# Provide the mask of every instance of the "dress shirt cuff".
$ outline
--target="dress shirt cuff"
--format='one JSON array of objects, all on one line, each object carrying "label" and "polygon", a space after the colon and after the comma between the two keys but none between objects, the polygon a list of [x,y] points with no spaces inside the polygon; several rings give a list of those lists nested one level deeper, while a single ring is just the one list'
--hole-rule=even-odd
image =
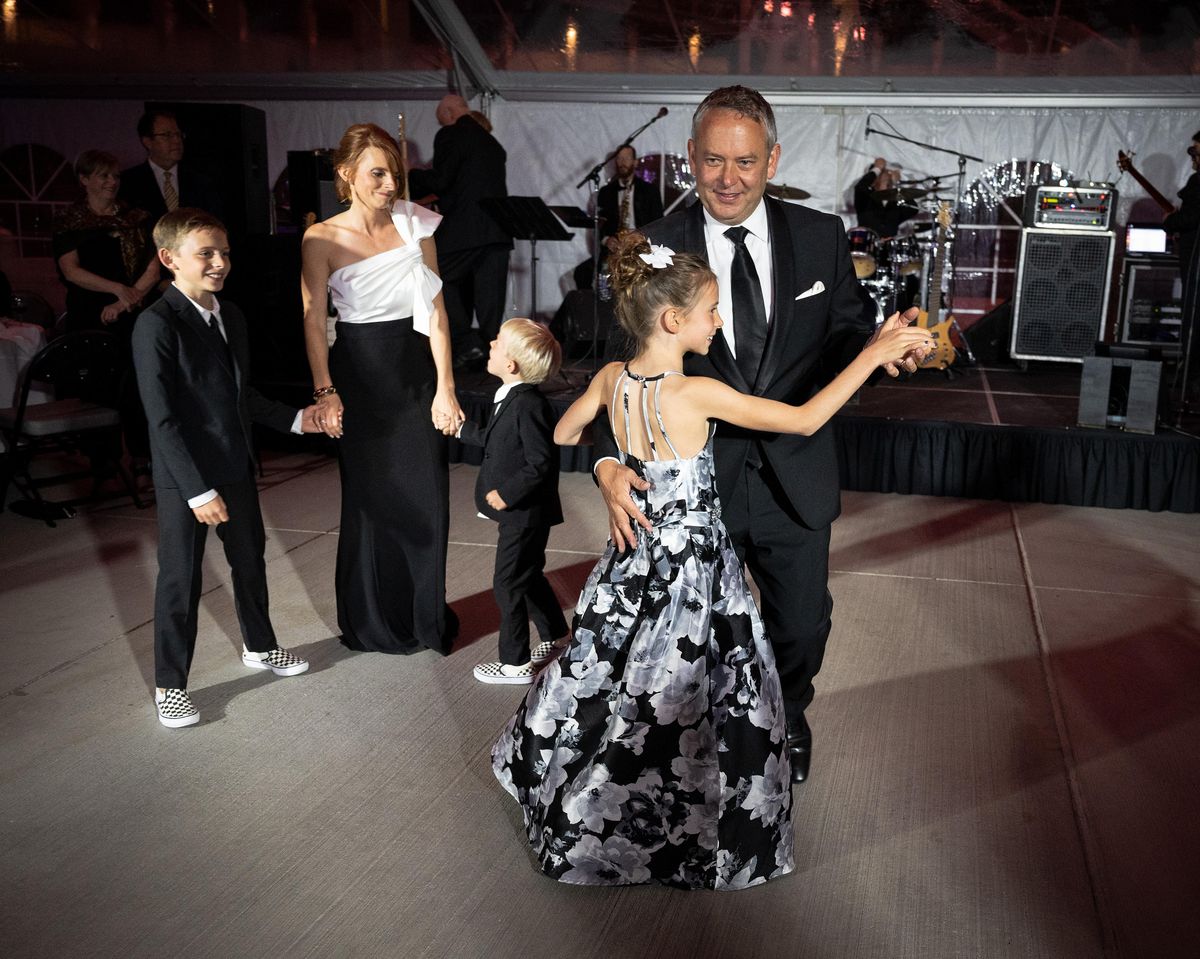
[{"label": "dress shirt cuff", "polygon": [[303,432],[302,426],[303,410],[298,410],[289,431],[294,434],[302,434]]},{"label": "dress shirt cuff", "polygon": [[205,505],[218,497],[218,493],[216,489],[211,489],[203,493],[187,500],[188,508],[195,509]]}]

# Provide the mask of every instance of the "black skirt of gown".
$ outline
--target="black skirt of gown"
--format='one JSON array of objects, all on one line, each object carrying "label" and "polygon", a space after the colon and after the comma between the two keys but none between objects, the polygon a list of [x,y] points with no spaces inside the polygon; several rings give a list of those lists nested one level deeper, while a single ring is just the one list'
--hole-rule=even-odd
[{"label": "black skirt of gown", "polygon": [[358,324],[338,323],[330,358],[331,376],[344,405],[344,433],[339,443],[342,492],[340,533],[336,565],[337,613],[343,644],[354,650],[406,654],[428,648],[447,655],[458,626],[445,601],[445,576],[448,530],[448,463],[445,437],[431,426],[430,411],[436,379],[428,338],[413,330],[411,317],[400,320]]}]

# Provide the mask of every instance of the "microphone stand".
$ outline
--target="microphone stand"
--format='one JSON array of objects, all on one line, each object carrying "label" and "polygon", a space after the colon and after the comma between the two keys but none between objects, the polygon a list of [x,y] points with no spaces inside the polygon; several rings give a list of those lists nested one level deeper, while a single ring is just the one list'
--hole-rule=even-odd
[{"label": "microphone stand", "polygon": [[598,200],[598,193],[600,189],[600,173],[623,147],[632,145],[632,141],[649,127],[668,113],[664,106],[659,112],[628,135],[621,144],[594,166],[576,185],[576,189],[582,188],[587,182],[591,184],[590,192],[593,213],[591,231],[592,241],[592,306],[593,310],[592,339],[589,355],[589,361],[593,376],[597,367],[600,292],[599,287],[600,235],[600,220]]},{"label": "microphone stand", "polygon": [[[872,128],[868,117],[865,135],[869,137],[872,133],[888,138],[905,142],[926,149],[955,156],[958,164],[954,209],[956,214],[964,191],[965,175],[966,160],[973,160],[980,163],[986,162],[983,158],[967,154],[957,150],[940,147],[930,143],[911,139],[897,133]],[[976,365],[977,361],[962,329],[952,316],[953,325],[963,343],[968,362],[972,365]],[[953,268],[950,270],[950,302],[953,303]],[[938,322],[940,318],[935,316],[934,322]],[[948,238],[948,242],[952,242],[952,238]]]}]

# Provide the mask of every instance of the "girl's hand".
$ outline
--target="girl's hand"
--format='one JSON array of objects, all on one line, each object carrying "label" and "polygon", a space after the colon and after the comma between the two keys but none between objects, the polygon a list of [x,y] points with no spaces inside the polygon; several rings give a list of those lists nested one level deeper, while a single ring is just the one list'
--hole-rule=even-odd
[{"label": "girl's hand", "polygon": [[880,329],[866,349],[871,352],[875,364],[888,368],[900,364],[912,373],[932,347],[929,331],[925,328],[908,326],[888,330]]},{"label": "girl's hand", "polygon": [[[871,351],[882,338],[893,332],[906,329],[917,319],[919,312],[918,307],[912,307],[902,313],[895,313],[882,323],[868,342],[863,351]],[[920,363],[924,361],[928,349],[916,349],[910,355],[894,358],[886,358],[878,361],[890,377],[898,377],[901,367],[910,373],[915,371]]]}]

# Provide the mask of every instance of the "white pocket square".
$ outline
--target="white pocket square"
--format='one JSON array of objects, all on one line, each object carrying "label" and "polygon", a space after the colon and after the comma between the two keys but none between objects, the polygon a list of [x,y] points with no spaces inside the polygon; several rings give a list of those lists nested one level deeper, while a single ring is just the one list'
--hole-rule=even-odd
[{"label": "white pocket square", "polygon": [[822,281],[818,279],[811,288],[794,297],[796,301],[825,292],[825,287]]}]

